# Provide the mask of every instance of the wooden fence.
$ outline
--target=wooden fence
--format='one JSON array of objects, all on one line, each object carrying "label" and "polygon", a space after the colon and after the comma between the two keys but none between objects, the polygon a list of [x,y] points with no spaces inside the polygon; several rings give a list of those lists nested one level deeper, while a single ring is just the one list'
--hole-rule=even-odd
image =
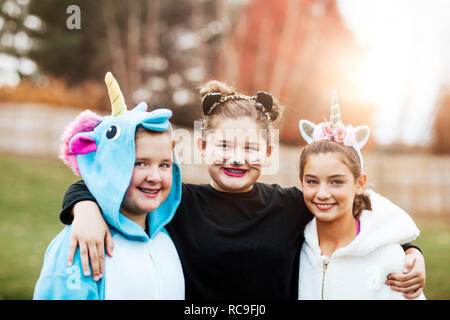
[{"label": "wooden fence", "polygon": [[[368,177],[368,183],[370,188],[385,196],[403,208],[412,215],[424,215],[436,217],[450,217],[450,157],[445,157],[430,155],[414,155],[409,154],[399,155],[373,153],[363,154]],[[12,104],[0,103],[0,154],[52,158],[57,156],[59,149],[59,138],[64,128],[81,110],[66,108],[54,108],[42,105],[24,104]],[[265,174],[260,178],[260,182],[271,183],[277,183],[283,186],[299,186],[298,171],[298,164],[301,147],[286,146],[282,145],[275,149],[273,154],[271,174]],[[183,181],[195,183],[206,183],[210,180],[205,165],[198,163],[199,156],[197,152],[185,152],[190,148],[195,150],[194,135],[191,130],[179,130],[184,137],[183,143],[177,147],[183,174]]]}]

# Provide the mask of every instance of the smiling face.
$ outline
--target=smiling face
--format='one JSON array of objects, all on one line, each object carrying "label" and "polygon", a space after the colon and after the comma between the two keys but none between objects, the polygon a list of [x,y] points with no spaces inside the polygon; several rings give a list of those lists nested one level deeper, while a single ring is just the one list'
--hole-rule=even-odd
[{"label": "smiling face", "polygon": [[125,194],[120,211],[124,216],[137,223],[145,228],[145,220],[147,212],[154,211],[166,199],[170,192],[172,184],[172,156],[173,144],[169,133],[152,133],[141,130],[141,133],[136,134],[135,144],[136,156],[133,172],[130,184]]},{"label": "smiling face", "polygon": [[354,176],[344,161],[344,155],[337,152],[328,152],[324,153],[312,154],[308,156],[300,178],[302,185],[304,200],[309,209],[319,221],[329,222],[338,220],[347,215],[353,215],[353,205],[355,196],[362,193],[364,187],[365,179],[364,175],[355,180]]},{"label": "smiling face", "polygon": [[246,118],[222,120],[214,130],[208,130],[206,137],[206,142],[199,141],[199,148],[201,149],[202,155],[208,166],[208,171],[212,179],[211,185],[218,191],[227,192],[246,192],[251,190],[253,185],[260,176],[262,167],[268,156],[270,156],[270,148],[267,147],[267,139],[264,133],[266,129],[261,129],[254,119]]}]

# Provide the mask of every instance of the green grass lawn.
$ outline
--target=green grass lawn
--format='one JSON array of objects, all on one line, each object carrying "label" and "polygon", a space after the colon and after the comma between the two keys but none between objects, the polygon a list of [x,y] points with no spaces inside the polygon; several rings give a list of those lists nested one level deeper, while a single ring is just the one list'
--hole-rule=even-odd
[{"label": "green grass lawn", "polygon": [[59,221],[59,214],[64,193],[68,186],[78,178],[60,161],[51,161],[32,159],[0,157],[0,175],[1,179],[0,188],[0,299],[31,299],[42,265],[44,253],[52,238],[63,228],[63,224]]},{"label": "green grass lawn", "polygon": [[423,219],[417,219],[416,223],[421,231],[420,237],[416,240],[413,243],[421,248],[425,258],[426,268],[426,285],[424,291],[427,299],[450,300],[450,224],[447,219],[445,223],[441,221],[430,222]]},{"label": "green grass lawn", "polygon": [[[7,157],[0,157],[0,299],[31,299],[35,284],[39,276],[45,251],[50,241],[63,227],[59,219],[62,198],[67,187],[73,182],[79,180],[61,161],[30,159]],[[417,223],[421,231],[421,238],[414,242],[424,251],[427,268],[427,282],[425,292],[428,299],[450,299],[450,224],[423,222],[418,219]]]}]

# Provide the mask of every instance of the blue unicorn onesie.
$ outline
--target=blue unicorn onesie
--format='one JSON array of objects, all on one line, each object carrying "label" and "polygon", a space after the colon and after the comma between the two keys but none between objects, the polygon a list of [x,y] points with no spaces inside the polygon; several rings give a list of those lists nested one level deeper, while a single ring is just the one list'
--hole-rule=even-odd
[{"label": "blue unicorn onesie", "polygon": [[111,74],[107,73],[105,79],[112,104],[112,115],[101,118],[89,111],[85,111],[74,122],[77,127],[65,132],[66,143],[63,147],[64,160],[74,171],[82,176],[89,190],[93,194],[102,210],[103,215],[112,233],[115,248],[113,257],[106,257],[104,275],[102,279],[96,282],[91,277],[82,275],[82,266],[78,248],[72,266],[67,266],[67,259],[71,226],[66,226],[52,241],[46,251],[42,270],[34,292],[33,299],[185,299],[184,277],[180,261],[175,247],[164,227],[173,217],[181,198],[181,172],[175,153],[173,153],[172,186],[169,194],[164,202],[147,216],[148,234],[140,226],[119,213],[120,206],[131,179],[135,161],[135,132],[138,125],[150,130],[159,131],[173,130],[169,121],[172,111],[165,109],[158,109],[148,113],[146,103],[141,103],[128,112],[123,96],[117,83]]}]

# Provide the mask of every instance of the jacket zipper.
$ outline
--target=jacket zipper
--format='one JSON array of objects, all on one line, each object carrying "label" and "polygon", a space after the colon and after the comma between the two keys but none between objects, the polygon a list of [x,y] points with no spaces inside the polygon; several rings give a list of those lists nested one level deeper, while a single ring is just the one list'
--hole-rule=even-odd
[{"label": "jacket zipper", "polygon": [[329,262],[328,260],[324,260],[323,262],[322,275],[322,286],[321,295],[321,299],[324,300],[324,289],[325,275]]}]

